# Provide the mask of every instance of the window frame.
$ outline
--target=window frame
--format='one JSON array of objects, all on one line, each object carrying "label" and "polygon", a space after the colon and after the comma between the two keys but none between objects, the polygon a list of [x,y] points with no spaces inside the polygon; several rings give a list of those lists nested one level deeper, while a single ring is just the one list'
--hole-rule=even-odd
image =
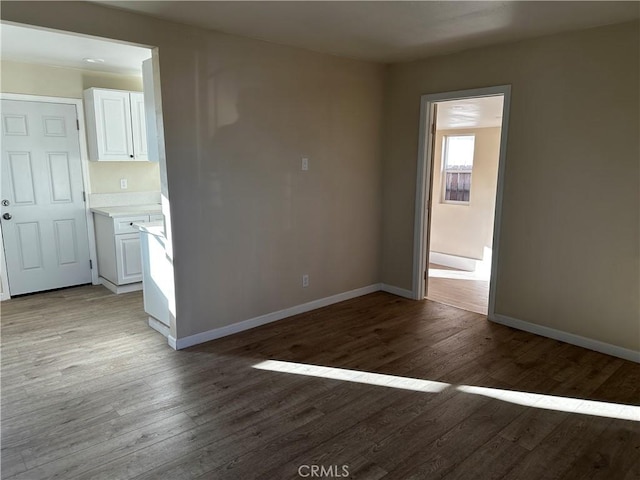
[{"label": "window frame", "polygon": [[[453,134],[444,134],[443,139],[441,165],[441,188],[440,203],[445,204],[460,205],[469,206],[471,199],[471,188],[473,184],[473,161],[475,157],[475,141],[476,133],[455,133]],[[471,169],[466,169],[462,170],[456,169],[447,169],[448,139],[452,137],[473,137],[474,141],[473,146]],[[446,200],[446,190],[447,172],[456,173],[467,173],[470,175],[469,186],[469,200]]]}]

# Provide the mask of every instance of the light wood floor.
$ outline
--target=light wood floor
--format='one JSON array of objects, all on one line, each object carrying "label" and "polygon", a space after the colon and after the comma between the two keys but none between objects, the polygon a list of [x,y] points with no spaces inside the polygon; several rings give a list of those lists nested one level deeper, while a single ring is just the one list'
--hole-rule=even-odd
[{"label": "light wood floor", "polygon": [[489,280],[472,278],[443,278],[435,275],[435,272],[450,272],[464,276],[468,272],[430,263],[428,281],[427,298],[430,300],[485,315],[488,311]]},{"label": "light wood floor", "polygon": [[[45,479],[296,479],[300,464],[347,465],[352,479],[420,479],[638,479],[640,474],[640,433],[637,422],[608,417],[539,409],[460,390],[462,385],[543,394],[560,401],[566,397],[604,402],[615,415],[616,404],[637,404],[640,398],[640,365],[487,322],[482,316],[429,301],[415,302],[379,292],[178,352],[169,349],[164,338],[147,327],[139,292],[116,296],[101,287],[82,287],[2,302],[2,479]],[[442,382],[443,391],[436,393],[256,369],[251,366],[266,360],[293,362]]]}]

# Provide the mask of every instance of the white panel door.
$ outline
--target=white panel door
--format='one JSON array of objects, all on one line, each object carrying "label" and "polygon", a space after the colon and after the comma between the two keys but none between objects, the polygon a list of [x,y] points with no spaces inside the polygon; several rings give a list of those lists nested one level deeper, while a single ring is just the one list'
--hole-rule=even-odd
[{"label": "white panel door", "polygon": [[139,93],[131,92],[130,95],[133,141],[134,160],[146,161],[149,159],[148,156],[147,135],[145,112],[144,93]]},{"label": "white panel door", "polygon": [[131,133],[131,113],[129,92],[124,91],[95,89],[94,94],[96,133],[98,148],[98,159],[120,161],[134,158],[133,139]]},{"label": "white panel door", "polygon": [[72,105],[25,101],[2,100],[1,107],[2,130],[1,185],[1,217],[10,294],[15,295],[87,283],[91,282],[87,228],[82,192],[83,188],[79,139],[76,121],[76,107]]}]

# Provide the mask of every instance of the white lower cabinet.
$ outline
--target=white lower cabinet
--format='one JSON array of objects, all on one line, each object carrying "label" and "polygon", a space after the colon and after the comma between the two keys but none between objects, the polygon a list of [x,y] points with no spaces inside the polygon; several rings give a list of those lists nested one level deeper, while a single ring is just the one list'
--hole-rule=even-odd
[{"label": "white lower cabinet", "polygon": [[142,280],[142,268],[140,242],[140,237],[138,233],[133,234],[123,234],[115,236],[115,242],[116,260],[118,264],[116,269],[117,273],[117,284],[120,285],[134,282],[138,282]]},{"label": "white lower cabinet", "polygon": [[162,218],[162,215],[142,215],[123,217],[110,217],[94,213],[94,221],[98,262],[98,272],[99,276],[117,286],[125,285],[142,281],[142,263],[141,258],[140,235],[135,223],[154,221]]}]

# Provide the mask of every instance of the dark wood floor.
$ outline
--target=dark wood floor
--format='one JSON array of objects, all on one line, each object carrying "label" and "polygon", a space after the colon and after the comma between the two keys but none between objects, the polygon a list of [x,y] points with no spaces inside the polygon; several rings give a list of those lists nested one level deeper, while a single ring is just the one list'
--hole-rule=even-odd
[{"label": "dark wood floor", "polygon": [[[100,287],[82,287],[2,302],[2,478],[37,480],[46,478],[67,479],[296,479],[299,465],[346,466],[353,479],[626,479],[640,479],[640,423],[615,418],[540,409],[461,391],[460,384],[597,401],[615,404],[637,405],[640,399],[640,365],[487,322],[479,315],[429,301],[415,302],[383,293],[368,295],[179,352],[170,351],[164,338],[147,327],[139,293],[116,296]],[[268,359],[443,382],[444,391],[432,393],[252,368]]]}]

